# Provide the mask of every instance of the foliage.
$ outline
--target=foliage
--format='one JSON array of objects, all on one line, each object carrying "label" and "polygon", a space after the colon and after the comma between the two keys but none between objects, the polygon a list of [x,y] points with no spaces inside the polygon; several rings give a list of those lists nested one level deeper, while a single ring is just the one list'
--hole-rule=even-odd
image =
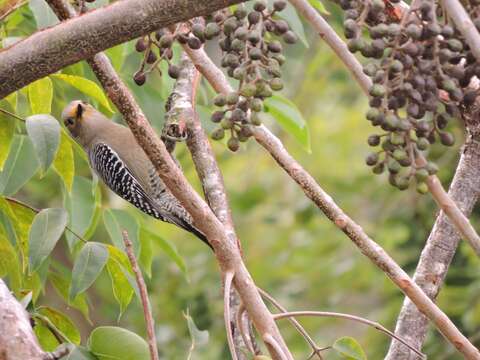
[{"label": "foliage", "polygon": [[[74,98],[86,99],[110,117],[114,110],[85,63],[81,62],[36,82],[0,101],[0,107],[28,119],[26,125],[0,112],[0,273],[19,299],[31,296],[28,308],[36,322],[35,330],[44,349],[53,350],[61,339],[76,345],[67,360],[101,359],[110,356],[123,359],[147,357],[142,311],[130,266],[123,251],[121,230],[127,229],[144,272],[151,275],[147,280],[157,325],[157,338],[163,359],[186,358],[195,343],[193,354],[199,358],[225,358],[225,340],[218,275],[211,254],[186,233],[142,215],[110,192],[91,175],[84,152],[68,136],[62,124],[56,123],[64,106]],[[368,150],[364,140],[371,130],[370,124],[362,119],[368,104],[341,64],[310,28],[304,26],[290,6],[284,16],[303,42],[284,49],[288,60],[282,68],[285,89],[264,103],[267,116],[261,117],[282,139],[289,150],[359,223],[408,270],[412,270],[433,220],[435,206],[432,201],[412,193],[397,193],[385,187],[361,165]],[[349,312],[377,320],[392,327],[403,297],[384,276],[371,266],[333,225],[325,219],[257,146],[248,143],[233,157],[220,142],[212,145],[223,169],[237,230],[243,243],[245,256],[255,281],[274,295],[285,307]],[[480,315],[478,261],[463,246],[454,261],[439,303],[469,337],[477,332]],[[302,321],[320,343],[354,359],[379,358],[384,355],[388,342],[373,330],[364,331],[336,321],[307,319]],[[3,47],[53,23],[51,12],[39,1],[33,0],[9,16],[0,26]],[[128,84],[158,131],[163,123],[163,107],[173,82],[153,71],[143,88]],[[132,41],[109,50],[116,68],[125,80],[138,70],[139,60]],[[430,148],[430,157],[442,166],[439,175],[446,184],[450,180],[456,157],[455,152],[443,153],[433,144]],[[209,86],[202,82],[197,101],[204,125],[208,130],[209,115],[215,111]],[[285,324],[282,330],[295,356],[303,356],[308,350],[296,332]],[[183,145],[178,145],[177,155],[189,180],[201,191],[194,168]],[[426,351],[435,359],[448,348],[438,333],[430,333]],[[326,4],[333,25],[340,26],[340,11],[335,5]],[[332,351],[326,354],[328,359],[341,356]],[[178,58],[178,49],[174,45],[172,59]],[[112,347],[112,338],[123,348]],[[11,201],[12,197],[29,205]],[[326,11],[314,0],[320,11]]]}]

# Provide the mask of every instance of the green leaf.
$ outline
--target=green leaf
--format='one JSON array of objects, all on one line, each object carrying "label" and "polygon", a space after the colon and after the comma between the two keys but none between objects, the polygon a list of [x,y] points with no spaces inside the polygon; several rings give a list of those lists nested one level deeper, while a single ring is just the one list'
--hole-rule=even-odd
[{"label": "green leaf", "polygon": [[32,83],[27,87],[28,93],[28,97],[32,114],[50,114],[53,96],[53,88],[51,80],[47,77],[45,77]]},{"label": "green leaf", "polygon": [[145,340],[136,334],[128,330],[119,327],[103,326],[93,330],[88,340],[88,349],[100,360],[150,360],[150,355],[148,345]]},{"label": "green leaf", "polygon": [[31,272],[37,270],[44,260],[51,252],[64,231],[68,218],[67,212],[61,208],[51,208],[40,211],[35,217],[29,233],[29,259]]},{"label": "green leaf", "polygon": [[207,344],[209,339],[209,332],[206,330],[199,330],[196,325],[193,319],[189,314],[188,308],[187,312],[183,314],[187,321],[187,324],[191,340],[191,344],[188,357],[189,360],[192,356],[194,349],[199,346],[203,346]]},{"label": "green leaf", "polygon": [[66,339],[71,343],[78,345],[81,339],[79,331],[71,319],[66,315],[50,307],[42,306],[37,308],[34,315],[45,317],[49,320],[50,326],[52,326]]},{"label": "green leaf", "polygon": [[99,275],[107,262],[109,255],[108,251],[103,244],[95,242],[89,242],[84,245],[82,249],[75,259],[74,266],[72,272],[72,280],[69,295],[70,300],[75,299],[78,294],[82,293],[90,287]]},{"label": "green leaf", "polygon": [[53,166],[55,170],[62,179],[68,192],[72,191],[73,182],[75,171],[74,159],[73,148],[71,143],[67,135],[62,131],[60,138],[60,145],[57,153],[55,158],[53,162]]},{"label": "green leaf", "polygon": [[[0,210],[7,214],[14,228],[16,237],[16,243],[22,255],[23,272],[26,272],[28,261],[29,235],[30,229],[36,214],[33,210],[19,203],[6,199],[2,199],[3,201],[0,201]],[[6,204],[2,202],[6,201]]]},{"label": "green leaf", "polygon": [[139,229],[140,228],[137,220],[125,211],[113,209],[114,210],[109,209],[103,212],[103,217],[105,226],[109,234],[113,244],[118,248],[123,250],[125,247],[124,245],[122,231],[127,230],[129,238],[133,245],[135,256],[139,256],[140,252]]},{"label": "green leaf", "polygon": [[148,237],[152,239],[153,243],[159,246],[166,254],[171,260],[175,262],[184,275],[187,276],[187,269],[186,264],[184,260],[180,255],[177,250],[174,244],[153,232],[149,230],[142,227],[141,230],[141,236]]},{"label": "green leaf", "polygon": [[74,75],[60,74],[54,74],[49,77],[61,80],[69,84],[85,94],[91,97],[96,100],[104,107],[113,114],[114,111],[111,107],[109,102],[102,89],[94,82],[86,78]]},{"label": "green leaf", "polygon": [[43,172],[46,172],[54,160],[60,141],[60,126],[58,122],[54,117],[44,114],[39,115],[34,115],[26,118],[26,129],[35,149],[35,153],[39,162],[41,168]]},{"label": "green leaf", "polygon": [[122,269],[122,265],[116,260],[112,256],[107,263],[107,269],[111,280],[113,292],[115,298],[119,304],[120,308],[119,319],[131,302],[134,291],[127,277]]},{"label": "green leaf", "polygon": [[321,13],[325,15],[330,15],[330,12],[327,11],[322,1],[318,0],[309,0],[309,3]]},{"label": "green leaf", "polygon": [[17,108],[18,96],[18,92],[13,92],[4,99],[10,106],[12,111],[15,112],[16,112]]},{"label": "green leaf", "polygon": [[58,272],[50,272],[49,277],[48,277],[51,283],[59,295],[71,306],[79,310],[90,323],[89,310],[87,302],[85,293],[79,294],[76,297],[73,301],[69,301],[69,296],[68,296],[71,279],[71,274],[66,271],[62,273]]},{"label": "green leaf", "polygon": [[14,136],[14,138],[9,155],[0,174],[0,194],[7,196],[13,195],[34,175],[38,168],[38,162],[36,157],[34,148],[30,140],[25,136]]},{"label": "green leaf", "polygon": [[66,357],[63,357],[60,359],[65,360],[97,360],[97,358],[89,351],[85,348],[80,346],[75,346]]},{"label": "green leaf", "polygon": [[[5,114],[0,112],[0,171],[3,170],[5,162],[9,154],[15,131],[16,121],[15,119]],[[3,102],[0,102],[0,105],[3,105]]]},{"label": "green leaf", "polygon": [[41,324],[37,324],[34,328],[34,331],[37,338],[38,339],[42,349],[45,351],[50,352],[56,349],[59,344],[58,340],[56,338],[50,330],[46,326]]},{"label": "green leaf", "polygon": [[287,6],[283,11],[276,13],[279,17],[287,21],[290,26],[291,30],[297,35],[306,48],[309,47],[302,22],[295,9],[289,2]]},{"label": "green leaf", "polygon": [[367,360],[365,353],[362,348],[359,344],[354,338],[350,337],[342,337],[337,339],[331,348],[333,349],[344,358],[348,360]]},{"label": "green leaf", "polygon": [[37,24],[37,28],[40,29],[53,25],[59,22],[56,16],[45,1],[41,0],[29,0],[29,6],[33,14]]},{"label": "green leaf", "polygon": [[311,153],[310,134],[308,125],[296,105],[289,100],[279,95],[274,95],[274,96],[265,100],[264,103],[266,112],[273,116],[278,123],[299,142],[308,153]]},{"label": "green leaf", "polygon": [[20,290],[21,284],[21,269],[16,252],[12,245],[8,240],[1,226],[0,227],[0,278],[8,277],[10,281],[9,282],[10,287],[12,291],[17,292]]},{"label": "green leaf", "polygon": [[[97,224],[100,213],[100,194],[99,190],[94,192],[92,190],[92,183],[89,179],[75,175],[72,190],[70,194],[65,194],[65,207],[69,214],[70,221],[68,225],[71,230],[86,240],[88,240],[93,234]],[[79,240],[71,233],[67,231],[66,236],[70,249],[72,250]]]}]

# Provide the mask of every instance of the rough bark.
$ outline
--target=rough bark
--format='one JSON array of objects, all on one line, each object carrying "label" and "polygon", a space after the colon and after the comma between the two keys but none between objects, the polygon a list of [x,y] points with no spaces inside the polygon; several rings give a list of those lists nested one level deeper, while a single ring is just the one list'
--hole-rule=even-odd
[{"label": "rough bark", "polygon": [[36,33],[8,48],[0,50],[0,99],[21,88],[29,83],[55,72],[66,66],[90,57],[106,49],[169,25],[207,14],[230,5],[242,2],[242,0],[169,0],[160,1],[156,0],[123,0],[87,13],[83,15]]},{"label": "rough bark", "polygon": [[0,360],[43,360],[45,355],[38,343],[30,323],[28,315],[20,303],[15,299],[2,279],[0,279]]},{"label": "rough bark", "polygon": [[[206,200],[212,210],[228,231],[235,233],[223,177],[206,134],[202,128],[198,115],[195,110],[195,100],[196,90],[201,76],[187,56],[183,54],[180,66],[181,71],[170,96],[170,104],[165,123],[177,130],[177,135],[182,136],[184,126],[188,133],[187,142],[197,173],[201,182]],[[232,330],[236,355],[239,360],[247,360],[246,346],[234,321],[231,321],[227,331]],[[231,308],[232,318],[235,318],[241,303],[239,296],[232,287],[230,294],[229,304]],[[240,251],[240,244],[235,234]]]},{"label": "rough bark", "polygon": [[[461,239],[460,235],[442,211],[437,218],[422,253],[414,275],[414,280],[430,298],[436,299],[444,282],[449,267]],[[454,200],[467,217],[470,215],[480,195],[480,136],[478,120],[467,125],[471,133],[464,146],[449,192],[450,197]],[[408,298],[405,299],[397,321],[395,334],[406,339],[418,349],[421,349],[426,337],[428,329],[428,321]],[[386,358],[390,360],[403,360],[410,359],[410,350],[393,340]]]}]

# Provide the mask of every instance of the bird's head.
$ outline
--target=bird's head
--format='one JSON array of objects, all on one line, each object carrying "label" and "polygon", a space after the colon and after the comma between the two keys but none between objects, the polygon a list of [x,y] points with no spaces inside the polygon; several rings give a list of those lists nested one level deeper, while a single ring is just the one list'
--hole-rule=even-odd
[{"label": "bird's head", "polygon": [[94,135],[95,127],[95,123],[102,120],[103,116],[91,105],[81,100],[74,100],[65,107],[62,113],[62,119],[65,125],[68,129],[72,137],[78,142],[83,145],[87,143],[89,137]]}]

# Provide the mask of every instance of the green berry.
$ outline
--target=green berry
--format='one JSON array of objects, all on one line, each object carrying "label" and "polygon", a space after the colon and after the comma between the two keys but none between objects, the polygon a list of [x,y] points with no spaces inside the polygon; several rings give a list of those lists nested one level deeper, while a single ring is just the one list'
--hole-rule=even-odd
[{"label": "green berry", "polygon": [[420,169],[416,170],[415,175],[416,179],[419,181],[423,181],[427,179],[429,175],[429,173],[427,169],[425,168]]},{"label": "green berry", "polygon": [[272,90],[277,91],[278,91],[284,88],[283,82],[281,78],[274,78],[270,80],[269,84]]},{"label": "green berry", "polygon": [[214,98],[213,102],[215,105],[221,107],[225,105],[226,103],[226,96],[223,94],[219,94]]},{"label": "green berry", "polygon": [[225,132],[223,128],[219,128],[215,130],[214,130],[211,135],[212,139],[216,140],[220,140],[224,138],[225,134]]},{"label": "green berry", "polygon": [[234,105],[238,102],[239,96],[237,92],[231,92],[227,94],[226,99],[226,103],[229,105]]},{"label": "green berry", "polygon": [[417,185],[416,189],[418,193],[422,194],[426,194],[428,191],[428,187],[426,183],[422,182],[418,182]]},{"label": "green berry", "polygon": [[365,161],[368,166],[373,166],[377,164],[379,159],[378,153],[371,153],[366,157]]},{"label": "green berry", "polygon": [[228,148],[233,152],[239,151],[238,150],[240,145],[238,139],[232,137],[228,140],[227,144]]}]

